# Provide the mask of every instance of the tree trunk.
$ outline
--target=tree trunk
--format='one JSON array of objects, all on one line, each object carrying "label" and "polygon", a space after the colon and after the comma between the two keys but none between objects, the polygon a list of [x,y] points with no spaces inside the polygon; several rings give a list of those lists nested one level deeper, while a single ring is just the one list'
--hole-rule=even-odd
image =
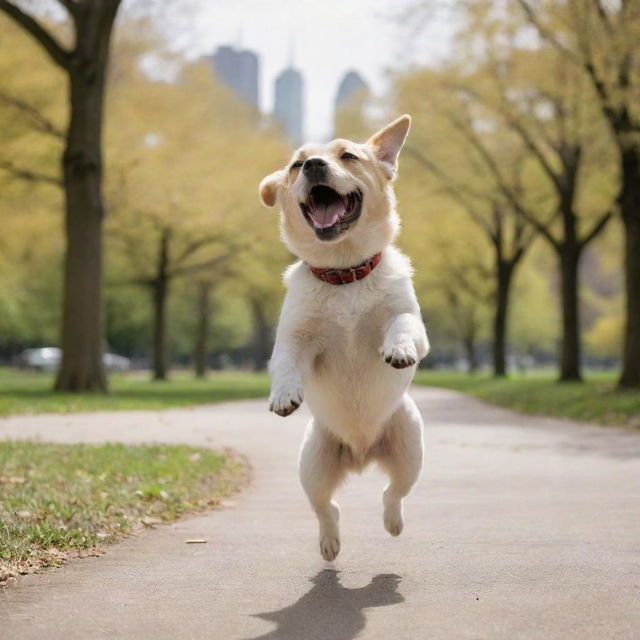
[{"label": "tree trunk", "polygon": [[620,388],[640,388],[640,147],[633,147],[622,154],[622,186],[620,198],[620,205],[625,231],[625,254],[624,261],[626,304],[626,321],[624,335],[622,372],[618,383]]},{"label": "tree trunk", "polygon": [[104,214],[102,192],[102,130],[105,81],[112,27],[120,0],[110,0],[91,10],[87,9],[77,17],[76,32],[76,46],[68,61],[70,117],[63,160],[63,169],[65,192],[65,216],[66,250],[64,266],[64,294],[61,337],[62,361],[55,383],[55,389],[61,391],[107,391],[107,382],[103,362],[103,353],[105,348],[102,293],[102,230]]},{"label": "tree trunk", "polygon": [[198,285],[197,314],[198,320],[197,331],[194,354],[195,372],[197,378],[205,378],[206,376],[208,361],[208,349],[209,335],[211,320],[211,295],[212,283],[209,281],[200,281]]},{"label": "tree trunk", "polygon": [[504,377],[507,371],[506,360],[507,322],[510,288],[512,279],[513,269],[515,265],[506,261],[498,256],[496,260],[496,267],[497,281],[494,322],[493,359],[495,377]]},{"label": "tree trunk", "polygon": [[467,373],[471,375],[477,371],[478,366],[476,348],[475,339],[475,335],[466,335],[463,340],[463,345],[467,362]]},{"label": "tree trunk", "polygon": [[71,77],[71,119],[63,163],[66,204],[65,230],[66,234],[66,251],[64,267],[64,296],[61,347],[64,354],[54,389],[64,391],[106,391],[107,385],[102,359],[105,346],[102,301],[102,241],[103,209],[101,189],[102,167],[100,137],[103,88],[98,81],[88,82],[80,72],[74,72]]},{"label": "tree trunk", "polygon": [[579,309],[578,298],[578,271],[580,252],[578,247],[571,247],[565,244],[559,257],[560,261],[561,291],[562,326],[562,336],[560,360],[560,381],[581,381],[581,351]]},{"label": "tree trunk", "polygon": [[259,371],[265,370],[271,353],[272,345],[272,335],[271,328],[267,320],[266,315],[262,301],[259,298],[255,297],[251,299],[254,321],[254,370]]},{"label": "tree trunk", "polygon": [[168,289],[168,283],[165,279],[154,283],[152,294],[153,296],[153,311],[154,315],[153,334],[153,380],[167,380],[167,374],[166,315],[166,304]]},{"label": "tree trunk", "polygon": [[169,288],[169,280],[167,272],[169,256],[170,231],[165,229],[161,235],[156,275],[152,284],[153,310],[154,317],[153,330],[153,380],[166,380],[168,371],[167,346],[167,332],[166,311]]}]

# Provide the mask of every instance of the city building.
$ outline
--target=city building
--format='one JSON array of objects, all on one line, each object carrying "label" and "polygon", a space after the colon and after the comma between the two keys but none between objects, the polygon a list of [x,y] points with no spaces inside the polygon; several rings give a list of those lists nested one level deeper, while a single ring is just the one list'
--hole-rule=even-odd
[{"label": "city building", "polygon": [[303,99],[304,82],[301,73],[290,66],[279,74],[275,82],[275,92],[274,115],[290,142],[295,146],[301,145],[303,138],[303,112],[304,108]]},{"label": "city building", "polygon": [[222,83],[232,89],[245,103],[258,109],[259,105],[258,81],[259,77],[259,57],[254,53],[247,50],[240,50],[230,46],[221,46],[209,59],[218,78]]},{"label": "city building", "polygon": [[370,104],[371,93],[368,85],[356,71],[351,70],[344,75],[339,85],[334,102],[334,117],[333,121],[335,137],[342,137],[357,140],[365,140],[369,132],[369,126],[367,115]]},{"label": "city building", "polygon": [[335,100],[335,108],[337,109],[346,105],[347,105],[350,100],[359,94],[368,93],[369,91],[369,86],[356,71],[351,70],[345,74],[338,88]]}]

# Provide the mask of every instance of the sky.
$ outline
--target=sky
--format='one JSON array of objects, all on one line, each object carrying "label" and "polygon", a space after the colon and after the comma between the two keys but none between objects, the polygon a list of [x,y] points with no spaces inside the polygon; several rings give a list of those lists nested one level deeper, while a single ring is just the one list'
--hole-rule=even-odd
[{"label": "sky", "polygon": [[[323,141],[331,137],[334,100],[340,80],[348,70],[356,70],[370,86],[375,96],[384,97],[390,70],[402,70],[411,65],[429,65],[445,58],[453,51],[455,21],[454,0],[123,0],[122,14],[154,14],[174,48],[187,54],[190,59],[212,54],[221,45],[227,44],[256,52],[260,57],[260,108],[265,114],[273,111],[275,77],[291,63],[302,72],[305,83],[305,136],[308,141]],[[25,7],[46,12],[51,17],[64,19],[64,12],[56,0],[22,0]]]},{"label": "sky", "polygon": [[291,61],[303,74],[305,82],[305,135],[308,140],[322,141],[331,136],[334,100],[340,79],[350,68],[358,71],[376,94],[384,95],[389,69],[401,69],[413,64],[430,64],[444,57],[451,51],[453,23],[448,7],[452,0],[431,0],[430,5],[438,8],[418,31],[415,6],[428,4],[428,0],[309,0],[189,0],[190,10],[172,18],[170,33],[175,46],[193,58],[212,53],[222,44],[231,44],[255,51],[260,57],[260,109],[269,114],[273,109],[273,86],[275,78]]}]

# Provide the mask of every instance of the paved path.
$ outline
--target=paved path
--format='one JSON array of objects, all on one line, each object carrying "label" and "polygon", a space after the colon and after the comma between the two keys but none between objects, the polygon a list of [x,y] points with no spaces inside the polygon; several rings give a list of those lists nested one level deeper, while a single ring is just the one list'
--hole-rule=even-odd
[{"label": "paved path", "polygon": [[[329,640],[376,639],[409,640],[636,639],[640,637],[640,434],[520,416],[447,391],[416,388],[413,393],[427,423],[427,457],[424,475],[406,505],[406,531],[396,540],[383,531],[380,501],[384,479],[374,471],[353,478],[339,496],[342,507],[342,552],[331,571],[316,549],[316,522],[297,483],[296,458],[306,414],[302,409],[286,420],[267,414],[264,401],[241,402],[184,410],[6,418],[0,422],[0,437],[33,438],[61,442],[176,442],[233,447],[251,457],[256,472],[252,486],[238,497],[236,507],[196,517],[129,538],[100,557],[74,561],[62,569],[21,579],[0,598],[0,637],[4,640],[78,639]],[[208,545],[185,545],[185,538],[207,537]]]}]

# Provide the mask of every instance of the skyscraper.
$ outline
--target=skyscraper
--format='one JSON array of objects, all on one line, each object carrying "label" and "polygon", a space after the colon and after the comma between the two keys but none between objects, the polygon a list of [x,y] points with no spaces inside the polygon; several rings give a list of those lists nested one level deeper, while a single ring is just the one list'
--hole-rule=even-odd
[{"label": "skyscraper", "polygon": [[222,46],[209,58],[217,76],[221,82],[233,90],[244,102],[258,109],[258,92],[259,58],[255,53],[245,50],[237,50],[230,46]]},{"label": "skyscraper", "polygon": [[344,75],[339,85],[335,99],[334,122],[334,136],[343,137],[356,140],[363,139],[368,135],[367,111],[370,101],[371,94],[368,85],[357,72],[352,70]]},{"label": "skyscraper", "polygon": [[295,146],[301,144],[303,137],[303,94],[304,82],[301,73],[290,66],[277,76],[275,83],[275,94],[274,115],[280,124],[290,142]]},{"label": "skyscraper", "polygon": [[370,91],[368,85],[356,71],[351,70],[346,73],[341,82],[338,89],[335,100],[335,109],[344,106],[354,97],[358,94]]}]

